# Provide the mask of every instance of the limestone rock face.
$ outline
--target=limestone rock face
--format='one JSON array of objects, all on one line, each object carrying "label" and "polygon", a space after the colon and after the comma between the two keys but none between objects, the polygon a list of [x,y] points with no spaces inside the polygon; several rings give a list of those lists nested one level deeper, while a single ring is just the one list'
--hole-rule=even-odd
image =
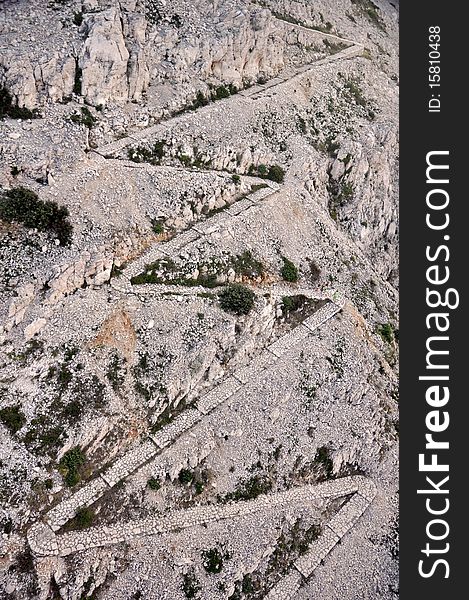
[{"label": "limestone rock face", "polygon": [[125,102],[128,96],[127,69],[129,57],[129,52],[125,44],[120,11],[116,8],[111,8],[100,13],[87,15],[86,20],[87,36],[79,62],[82,75],[81,90],[86,102],[95,105],[105,104],[111,98],[117,102]]},{"label": "limestone rock face", "polygon": [[[386,0],[355,2],[345,0],[25,0],[0,1],[0,206],[0,438],[0,589],[26,600],[51,598],[181,598],[186,584],[205,600],[239,596],[248,575],[264,598],[279,584],[294,598],[396,600],[397,596],[398,420],[398,176],[398,9]],[[341,546],[321,556],[317,569],[294,596],[289,576],[271,565],[295,564],[295,553],[317,528],[340,537],[342,507],[355,519]],[[128,524],[140,519],[167,522],[182,508],[218,514],[208,527],[179,527],[155,538],[155,529]],[[373,493],[363,485],[357,503],[374,500],[364,519],[358,518],[350,487],[336,503],[329,488],[356,471],[368,474]],[[226,566],[217,578],[203,567],[207,549],[222,548]],[[86,457],[76,485],[64,457],[78,446]],[[305,504],[297,502],[296,490],[322,483],[329,493]],[[59,239],[60,223],[44,218],[55,204],[70,225],[70,238]],[[236,512],[255,491],[260,512],[239,518]],[[95,527],[112,532],[111,545],[96,544]],[[24,572],[25,550],[33,552],[35,574]],[[68,538],[68,559],[50,558]],[[277,494],[291,491],[293,501],[282,509]],[[77,528],[94,515],[93,527]],[[26,187],[32,194],[8,193]]]},{"label": "limestone rock face", "polygon": [[19,107],[24,107],[31,109],[35,107],[37,103],[37,94],[36,85],[33,68],[29,59],[23,58],[19,60],[14,56],[1,59],[0,68],[0,82],[7,88]]}]

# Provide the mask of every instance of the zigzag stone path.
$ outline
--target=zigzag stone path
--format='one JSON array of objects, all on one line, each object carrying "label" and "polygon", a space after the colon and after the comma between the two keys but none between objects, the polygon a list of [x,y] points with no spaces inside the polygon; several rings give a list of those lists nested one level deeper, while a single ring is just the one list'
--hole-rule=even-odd
[{"label": "zigzag stone path", "polygon": [[[156,287],[151,284],[132,286],[130,282],[131,278],[144,271],[147,265],[152,263],[159,259],[170,258],[176,258],[184,248],[201,240],[204,236],[214,233],[224,227],[233,219],[244,213],[254,206],[278,192],[280,186],[275,182],[250,178],[255,183],[263,183],[266,187],[257,190],[234,202],[224,210],[215,214],[211,217],[199,222],[189,229],[166,242],[156,244],[134,261],[116,278],[111,278],[111,286],[122,293],[136,293],[141,294],[154,293]],[[173,291],[175,286],[168,286],[164,289],[160,285],[159,293]],[[202,288],[191,288],[191,295],[204,289]]]},{"label": "zigzag stone path", "polygon": [[[284,27],[308,35],[316,35],[321,38],[337,43],[348,45],[345,49],[317,61],[297,67],[288,67],[278,75],[263,84],[257,84],[241,91],[233,97],[218,101],[217,103],[228,103],[238,96],[248,99],[256,100],[270,93],[275,87],[296,81],[296,79],[314,71],[319,66],[356,57],[363,53],[365,47],[361,43],[300,25],[282,22]],[[144,141],[152,136],[161,134],[169,125],[173,126],[185,119],[185,113],[177,116],[168,118],[152,126],[133,133],[128,136],[97,148],[93,151],[105,157],[114,156],[132,143]],[[210,110],[210,105],[198,109],[199,111]]]},{"label": "zigzag stone path", "polygon": [[233,502],[225,505],[215,505],[200,506],[167,514],[163,516],[153,517],[122,523],[92,527],[86,530],[72,532],[56,535],[50,526],[42,523],[35,524],[28,533],[28,538],[32,551],[39,556],[64,556],[88,549],[132,541],[139,537],[166,533],[221,520],[244,517],[268,510],[305,506],[313,501],[321,499],[334,499],[349,495],[352,496],[329,521],[325,526],[320,536],[310,546],[307,552],[295,561],[289,573],[265,596],[270,600],[286,600],[292,597],[299,588],[303,580],[308,578],[332,549],[359,519],[371,503],[376,493],[376,489],[372,481],[362,476],[355,476],[342,478],[315,485],[308,485],[269,495],[262,495],[253,500]]},{"label": "zigzag stone path", "polygon": [[[132,540],[141,536],[154,535],[225,519],[240,517],[271,509],[307,504],[318,499],[332,499],[350,495],[351,497],[325,526],[320,536],[310,546],[308,552],[295,561],[290,571],[268,593],[266,600],[287,600],[293,597],[303,583],[361,516],[373,500],[376,490],[374,482],[362,476],[346,477],[313,486],[309,485],[270,495],[263,495],[253,500],[236,502],[225,505],[196,507],[162,516],[96,527],[58,535],[54,533],[74,516],[79,508],[91,505],[108,490],[160,453],[180,436],[235,394],[255,375],[274,366],[280,358],[343,308],[346,300],[338,291],[320,293],[293,287],[295,293],[329,301],[305,321],[270,345],[246,366],[239,369],[198,400],[193,408],[186,410],[166,426],[126,453],[98,476],[45,514],[44,521],[35,523],[28,531],[27,537],[31,550],[40,557],[68,555],[78,551]],[[160,258],[177,256],[184,247],[225,225],[229,219],[241,214],[278,191],[281,186],[269,181],[263,181],[267,187],[256,191],[231,205],[224,211],[200,223],[169,241],[153,247],[123,271],[120,277],[111,280],[112,287],[121,293],[158,294],[174,290],[176,286],[152,285],[138,286],[138,293],[130,283],[130,278],[143,271],[146,265]],[[264,85],[257,85],[242,91],[237,95],[255,100],[268,93],[277,86],[290,82],[321,65],[361,55],[364,46],[356,42],[289,23],[284,25],[303,32],[320,34],[322,38],[349,45],[346,49],[310,64],[288,69]],[[183,119],[184,115],[170,119],[95,150],[100,155],[109,157],[134,142],[145,139],[171,124]],[[270,291],[274,296],[292,294],[292,289],[274,285]],[[197,288],[178,288],[178,294],[197,294]]]},{"label": "zigzag stone path", "polygon": [[[56,531],[72,518],[80,507],[91,505],[110,488],[145,464],[206,416],[238,392],[255,375],[273,366],[276,361],[309,335],[322,324],[334,316],[343,307],[345,300],[336,296],[336,301],[330,301],[309,317],[300,325],[274,342],[264,350],[248,365],[238,370],[196,401],[195,408],[187,409],[167,425],[154,434],[149,435],[148,439],[127,452],[99,475],[68,498],[59,503],[45,514],[45,521],[52,531]],[[278,293],[284,288],[279,288]]]}]

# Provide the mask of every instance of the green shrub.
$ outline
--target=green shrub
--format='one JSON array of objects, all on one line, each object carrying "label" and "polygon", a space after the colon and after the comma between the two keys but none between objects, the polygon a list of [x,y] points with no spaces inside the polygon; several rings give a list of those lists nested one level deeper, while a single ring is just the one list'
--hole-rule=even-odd
[{"label": "green shrub", "polygon": [[186,598],[190,600],[196,598],[201,590],[201,587],[193,571],[191,571],[183,575],[183,591]]},{"label": "green shrub", "polygon": [[221,85],[216,88],[215,93],[215,99],[218,100],[230,97],[231,94],[229,89],[223,85]]},{"label": "green shrub", "polygon": [[209,104],[209,99],[205,97],[205,96],[202,91],[198,91],[196,95],[196,97],[193,101],[191,107],[192,110],[196,110],[197,108],[205,106]]},{"label": "green shrub", "polygon": [[237,174],[233,174],[232,176],[232,180],[236,185],[240,185],[239,184],[241,180],[240,176]]},{"label": "green shrub", "polygon": [[298,310],[304,306],[306,299],[305,295],[296,295],[292,296],[282,296],[282,312],[285,314]]},{"label": "green shrub", "polygon": [[80,470],[86,461],[86,456],[79,446],[75,446],[66,452],[61,459],[59,463],[59,468],[63,475],[67,486],[72,487],[80,481],[81,477]]},{"label": "green shrub", "polygon": [[278,165],[271,165],[268,170],[266,177],[271,180],[278,183],[282,183],[284,180],[285,172],[283,168]]},{"label": "green shrub", "polygon": [[0,420],[4,425],[11,433],[15,433],[21,429],[25,423],[26,419],[24,415],[19,406],[10,406],[4,408],[0,410]]},{"label": "green shrub", "polygon": [[24,119],[22,120],[37,118],[41,117],[36,109],[32,110],[14,105],[12,96],[4,86],[0,86],[0,119],[7,117],[14,119]]},{"label": "green shrub", "polygon": [[59,206],[53,201],[45,201],[40,200],[36,193],[24,187],[20,186],[3,192],[0,198],[0,219],[9,222],[18,222],[31,229],[35,228],[40,231],[53,233],[59,240],[62,245],[69,245],[71,241],[73,228],[68,219],[69,213],[67,208]]},{"label": "green shrub", "polygon": [[257,498],[259,495],[266,494],[272,490],[272,480],[265,474],[255,474],[250,479],[239,482],[236,488],[233,492],[230,492],[220,499],[223,504],[229,501],[249,500]]},{"label": "green shrub", "polygon": [[147,482],[147,486],[152,490],[154,491],[158,491],[161,487],[161,483],[159,479],[160,478],[150,477]]},{"label": "green shrub", "polygon": [[278,183],[282,183],[284,180],[285,172],[283,168],[278,165],[265,166],[265,164],[261,164],[257,166],[251,165],[248,170],[248,174],[251,175],[266,179],[269,179]]},{"label": "green shrub", "polygon": [[298,269],[295,264],[286,257],[282,256],[283,264],[281,271],[281,275],[284,280],[288,282],[297,282],[299,278],[299,273]]},{"label": "green shrub", "polygon": [[77,512],[74,519],[76,527],[79,529],[83,529],[87,528],[91,526],[95,518],[95,513],[93,509],[89,507],[81,507]]},{"label": "green shrub", "polygon": [[232,259],[231,263],[235,273],[247,278],[256,278],[262,276],[264,272],[264,266],[262,262],[253,257],[251,251],[248,250]]},{"label": "green shrub", "polygon": [[378,326],[378,332],[381,337],[382,337],[383,341],[389,344],[393,344],[395,337],[395,332],[393,326],[389,323],[385,323]]},{"label": "green shrub", "polygon": [[77,12],[75,12],[73,18],[73,22],[76,26],[80,27],[83,22],[83,12],[81,11]]},{"label": "green shrub", "polygon": [[250,312],[254,305],[255,295],[253,291],[240,284],[231,284],[222,291],[219,295],[220,304],[221,308],[227,312],[232,312],[238,315],[246,315]]},{"label": "green shrub", "polygon": [[223,561],[224,557],[220,551],[220,550],[216,548],[211,548],[213,549],[206,550],[202,552],[203,564],[204,568],[208,573],[217,574],[221,572],[223,568]]},{"label": "green shrub", "polygon": [[194,478],[194,475],[192,471],[188,469],[184,468],[179,472],[178,479],[179,483],[186,485],[192,482]]},{"label": "green shrub", "polygon": [[88,108],[84,106],[80,108],[80,113],[74,112],[70,117],[70,121],[77,124],[82,125],[90,129],[96,124],[97,120]]}]

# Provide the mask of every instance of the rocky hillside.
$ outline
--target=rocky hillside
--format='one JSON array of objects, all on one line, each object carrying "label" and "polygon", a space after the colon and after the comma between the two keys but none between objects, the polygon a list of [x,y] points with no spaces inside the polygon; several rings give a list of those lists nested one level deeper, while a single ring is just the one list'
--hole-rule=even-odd
[{"label": "rocky hillside", "polygon": [[[398,286],[398,6],[384,0],[193,0],[6,0],[0,6],[0,529],[0,597],[7,599],[206,599],[311,598],[397,598]],[[311,485],[312,502],[283,503],[282,495],[305,489]],[[376,494],[348,485],[348,480],[366,481]],[[181,513],[178,527],[154,526]],[[344,491],[327,495],[327,485],[342,486]],[[323,547],[319,567],[311,559]]]}]

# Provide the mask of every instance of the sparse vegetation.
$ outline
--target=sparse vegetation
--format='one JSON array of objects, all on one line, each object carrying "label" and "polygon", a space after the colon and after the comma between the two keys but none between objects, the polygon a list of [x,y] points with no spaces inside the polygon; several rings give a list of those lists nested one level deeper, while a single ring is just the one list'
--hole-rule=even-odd
[{"label": "sparse vegetation", "polygon": [[20,186],[3,192],[0,197],[0,219],[9,222],[16,222],[21,224],[28,228],[51,233],[57,237],[62,245],[69,245],[72,238],[72,226],[68,219],[69,213],[67,208],[59,206],[55,201],[42,201],[35,192],[24,187]]},{"label": "sparse vegetation", "polygon": [[217,547],[202,551],[203,566],[205,570],[209,573],[213,574],[217,574],[221,572],[223,568],[223,563],[224,559],[229,558],[229,553],[222,553]]},{"label": "sparse vegetation", "polygon": [[95,513],[93,509],[89,507],[81,507],[77,512],[74,518],[74,524],[77,529],[84,529],[89,527],[92,525],[95,518]]},{"label": "sparse vegetation", "polygon": [[257,600],[265,597],[268,591],[277,580],[287,572],[293,562],[300,556],[304,555],[313,541],[317,540],[321,533],[321,528],[318,524],[306,525],[298,518],[293,525],[279,535],[274,551],[270,556],[267,565],[252,572],[245,574],[242,580],[236,582],[234,591],[228,600]]},{"label": "sparse vegetation", "polygon": [[69,487],[75,486],[81,479],[81,469],[86,461],[86,455],[79,446],[75,446],[66,452],[61,459],[59,463],[59,468],[64,478],[65,483]]},{"label": "sparse vegetation", "polygon": [[25,425],[26,419],[24,414],[18,405],[10,406],[0,409],[0,420],[7,429],[13,434],[17,432]]},{"label": "sparse vegetation", "polygon": [[117,352],[114,352],[112,356],[107,370],[106,375],[114,391],[119,392],[124,383],[125,379],[126,370],[123,361],[120,357]]},{"label": "sparse vegetation", "polygon": [[179,483],[187,487],[191,487],[196,495],[200,494],[204,489],[208,481],[208,471],[199,469],[192,470],[184,468],[179,472],[178,479]]},{"label": "sparse vegetation", "polygon": [[85,126],[86,128],[91,129],[96,124],[97,120],[87,106],[80,107],[80,112],[75,112],[70,115],[70,121],[76,124]]},{"label": "sparse vegetation", "polygon": [[23,440],[28,447],[33,446],[38,452],[52,454],[60,447],[67,436],[66,432],[63,426],[55,425],[50,425],[50,419],[46,414],[42,414],[37,417],[33,418],[28,425],[28,429],[25,434]]},{"label": "sparse vegetation", "polygon": [[153,476],[149,478],[147,482],[147,486],[153,491],[158,491],[161,487],[161,482],[159,478],[155,478]]},{"label": "sparse vegetation", "polygon": [[394,327],[393,327],[391,323],[385,323],[378,326],[377,330],[379,334],[385,343],[392,345],[396,338],[396,331]]},{"label": "sparse vegetation", "polygon": [[350,96],[355,102],[358,105],[364,107],[366,106],[368,102],[363,93],[363,91],[357,79],[353,78],[349,78],[345,80],[345,88],[348,92]]},{"label": "sparse vegetation", "polygon": [[202,589],[195,575],[194,571],[191,570],[183,575],[183,583],[182,588],[186,598],[189,600],[195,599],[199,597],[199,593]]},{"label": "sparse vegetation", "polygon": [[264,266],[262,262],[254,258],[251,251],[248,250],[233,258],[231,262],[231,265],[235,272],[237,274],[249,279],[261,277],[264,273]]},{"label": "sparse vegetation", "polygon": [[255,295],[253,291],[246,287],[240,284],[231,284],[224,289],[219,295],[220,305],[223,310],[234,313],[238,315],[246,315],[250,312],[254,305]]},{"label": "sparse vegetation", "polygon": [[158,140],[150,147],[142,145],[131,147],[127,150],[128,158],[132,161],[138,163],[149,163],[155,165],[160,165],[165,155],[166,140]]},{"label": "sparse vegetation", "polygon": [[358,11],[368,19],[372,23],[376,26],[383,31],[387,31],[383,20],[378,11],[378,7],[370,0],[351,0],[352,4],[356,6]]},{"label": "sparse vegetation", "polygon": [[354,189],[353,185],[342,178],[338,181],[330,180],[328,185],[329,199],[328,204],[329,212],[332,218],[337,221],[339,217],[339,210],[352,200],[354,196]]},{"label": "sparse vegetation", "polygon": [[235,501],[255,499],[260,495],[269,493],[272,489],[273,483],[270,477],[264,473],[254,475],[248,479],[240,481],[237,485],[236,489],[232,492],[227,493],[224,497],[219,497],[220,502],[225,503],[231,501]]},{"label": "sparse vegetation", "polygon": [[277,165],[273,165],[267,166],[263,164],[256,165],[251,165],[248,170],[248,174],[259,177],[265,179],[269,179],[275,182],[279,183],[283,183],[285,175],[285,171],[281,166]]},{"label": "sparse vegetation", "polygon": [[294,283],[298,281],[299,277],[299,273],[298,269],[294,263],[284,256],[282,258],[283,264],[281,268],[281,275],[284,280],[288,282]]}]

